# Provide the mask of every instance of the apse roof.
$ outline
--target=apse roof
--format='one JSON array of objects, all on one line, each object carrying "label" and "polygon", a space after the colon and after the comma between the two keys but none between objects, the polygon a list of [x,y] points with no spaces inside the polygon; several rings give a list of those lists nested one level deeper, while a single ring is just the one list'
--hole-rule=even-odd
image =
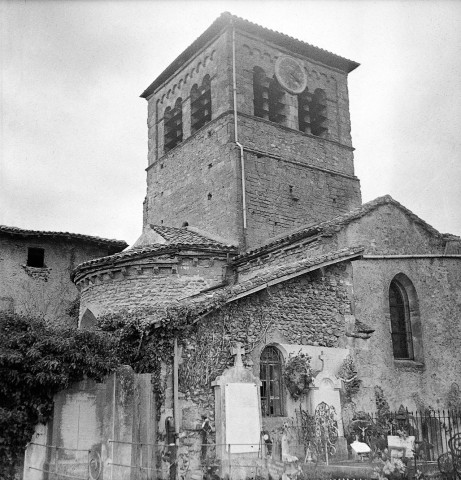
[{"label": "apse roof", "polygon": [[228,12],[224,12],[185,50],[161,73],[141,95],[142,98],[147,98],[178,69],[194,55],[197,51],[208,43],[211,39],[219,34],[228,26],[233,25],[237,28],[249,33],[260,37],[275,44],[285,48],[293,52],[338,69],[348,73],[358,67],[359,63],[352,61],[323,49],[277,31],[266,28],[237,16],[232,15]]},{"label": "apse roof", "polygon": [[[224,243],[192,230],[188,227],[177,228],[151,224],[149,229],[145,230],[134,246],[116,254],[87,261],[77,266],[72,273],[72,278],[82,271],[92,267],[110,265],[125,260],[142,258],[167,253],[177,252],[181,250],[191,250],[222,253],[237,253],[237,247],[233,245]],[[145,243],[150,240],[154,240],[156,243]]]}]

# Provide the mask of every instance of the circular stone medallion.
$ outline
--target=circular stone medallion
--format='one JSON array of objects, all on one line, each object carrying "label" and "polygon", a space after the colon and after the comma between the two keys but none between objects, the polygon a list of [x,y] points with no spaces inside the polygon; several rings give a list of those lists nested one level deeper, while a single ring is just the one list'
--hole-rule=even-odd
[{"label": "circular stone medallion", "polygon": [[278,81],[283,88],[289,92],[296,95],[301,93],[305,90],[307,83],[307,76],[303,65],[297,60],[288,56],[281,56],[277,58],[275,65],[275,74]]}]

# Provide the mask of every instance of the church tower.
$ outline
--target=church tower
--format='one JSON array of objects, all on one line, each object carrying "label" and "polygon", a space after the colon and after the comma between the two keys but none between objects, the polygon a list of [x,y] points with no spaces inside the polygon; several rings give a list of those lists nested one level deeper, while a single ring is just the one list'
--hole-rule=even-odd
[{"label": "church tower", "polygon": [[283,34],[259,26],[225,12],[161,74],[141,95],[148,100],[148,142],[147,193],[144,206],[144,230],[151,224],[179,227],[187,224],[227,239],[239,245],[241,251],[256,248],[275,236],[304,225],[317,223],[353,209],[361,204],[360,184],[354,172],[347,84],[347,75],[359,64]]}]

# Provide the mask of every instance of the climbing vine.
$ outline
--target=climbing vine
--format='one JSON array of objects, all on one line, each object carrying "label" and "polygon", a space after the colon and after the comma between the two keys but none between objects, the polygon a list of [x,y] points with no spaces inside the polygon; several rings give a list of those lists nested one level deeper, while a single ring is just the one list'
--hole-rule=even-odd
[{"label": "climbing vine", "polygon": [[290,354],[283,371],[283,377],[285,385],[293,399],[296,400],[305,395],[309,392],[309,388],[313,377],[313,372],[310,361],[312,360],[310,356],[299,351],[296,355]]},{"label": "climbing vine", "polygon": [[340,368],[338,373],[338,377],[343,381],[343,389],[346,401],[348,402],[352,402],[352,397],[357,394],[360,388],[361,382],[357,377],[357,369],[355,365],[354,361],[351,355],[348,355],[344,360]]},{"label": "climbing vine", "polygon": [[119,367],[120,364],[113,340],[100,333],[47,324],[43,319],[29,317],[0,312],[0,400],[0,464],[3,468],[3,478],[12,477],[15,466],[21,463],[26,445],[31,439],[36,424],[45,423],[51,418],[53,406],[53,396],[73,383],[80,381],[86,377],[99,381]]}]

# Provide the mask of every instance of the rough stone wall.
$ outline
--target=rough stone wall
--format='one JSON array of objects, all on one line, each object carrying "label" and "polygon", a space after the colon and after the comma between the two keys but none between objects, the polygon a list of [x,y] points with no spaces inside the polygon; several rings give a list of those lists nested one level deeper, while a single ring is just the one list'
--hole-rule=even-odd
[{"label": "rough stone wall", "polygon": [[[260,351],[266,344],[271,342],[272,332],[277,332],[279,343],[336,347],[343,346],[346,327],[344,316],[351,313],[350,286],[350,264],[342,263],[292,279],[236,301],[211,314],[199,324],[197,335],[190,337],[191,346],[185,350],[186,356],[182,366],[183,370],[189,369],[192,376],[188,387],[181,391],[189,396],[194,389],[195,383],[203,385],[204,379],[213,380],[228,364],[231,359],[228,348],[234,341],[243,343],[247,352],[256,353],[253,361],[258,360]],[[202,371],[195,365],[203,362],[204,355],[215,360],[208,362],[209,371]],[[259,376],[259,363],[255,363],[255,374]],[[224,358],[220,352],[225,352]]]},{"label": "rough stone wall", "polygon": [[[374,409],[373,387],[378,384],[382,387],[386,398],[393,409],[397,409],[402,403],[410,408],[414,408],[419,400],[435,408],[447,408],[447,395],[452,382],[458,382],[461,377],[461,360],[459,349],[461,342],[461,305],[459,289],[461,282],[460,259],[429,259],[364,260],[353,262],[353,270],[356,317],[376,329],[369,341],[355,345],[360,377],[364,383],[359,395],[357,408]],[[391,341],[388,296],[390,282],[399,273],[405,274],[411,281],[416,289],[421,327],[421,332],[412,332],[421,339],[423,353],[421,362],[394,360]]]},{"label": "rough stone wall", "polygon": [[[292,344],[337,347],[343,345],[346,327],[344,316],[350,313],[350,266],[342,264],[325,268],[323,272],[313,272],[236,301],[215,312],[199,322],[196,330],[188,336],[183,346],[179,377],[181,424],[183,439],[180,451],[191,469],[199,468],[200,434],[201,415],[207,415],[214,423],[215,405],[211,382],[234,362],[229,351],[234,342],[242,342],[246,352],[243,363],[253,362],[253,373],[259,377],[259,358],[262,350],[266,345],[274,342]],[[171,376],[167,377],[166,405],[162,409],[162,419],[171,413]],[[289,419],[281,417],[272,422],[266,422],[274,428],[281,427],[281,422]],[[285,392],[286,402],[293,402]],[[294,410],[287,407],[288,412]]]},{"label": "rough stone wall", "polygon": [[410,216],[394,205],[388,204],[377,207],[374,211],[358,220],[352,222],[337,234],[337,245],[364,245],[366,254],[376,254],[380,255],[391,254],[409,255],[420,254],[444,254],[445,241],[441,237],[430,232],[421,224],[417,222]]},{"label": "rough stone wall", "polygon": [[218,259],[187,257],[181,257],[172,263],[172,259],[168,257],[159,257],[155,259],[159,264],[147,263],[142,266],[134,263],[130,266],[125,267],[123,272],[119,269],[112,273],[101,269],[96,276],[85,279],[78,283],[81,295],[80,318],[88,308],[95,316],[123,309],[131,309],[143,306],[149,306],[163,304],[196,294],[205,289],[218,284],[223,280],[224,259]]},{"label": "rough stone wall", "polygon": [[[333,174],[321,170],[311,169],[303,163],[294,163],[281,158],[279,159],[253,154],[246,154],[246,178],[248,231],[247,248],[254,248],[264,243],[267,239],[289,230],[303,225],[314,224],[348,211],[360,205],[360,186],[358,180],[351,177]],[[284,144],[288,136],[278,129],[273,139],[275,145]],[[314,154],[316,149],[312,149],[310,154]]]},{"label": "rough stone wall", "polygon": [[[0,236],[0,243],[0,303],[0,308],[20,313],[43,316],[51,322],[68,323],[76,320],[71,318],[65,313],[78,296],[78,290],[70,279],[70,273],[78,264],[93,258],[104,256],[108,254],[108,248],[79,242],[51,240],[44,237],[23,238],[7,236]],[[44,257],[45,268],[35,268],[27,266],[28,247],[44,248],[45,252]]]},{"label": "rough stone wall", "polygon": [[189,224],[236,242],[240,241],[241,217],[238,154],[235,146],[231,143],[232,115],[226,115],[207,124],[192,137],[150,166],[147,173],[147,223],[163,224],[180,228],[186,220]]}]

